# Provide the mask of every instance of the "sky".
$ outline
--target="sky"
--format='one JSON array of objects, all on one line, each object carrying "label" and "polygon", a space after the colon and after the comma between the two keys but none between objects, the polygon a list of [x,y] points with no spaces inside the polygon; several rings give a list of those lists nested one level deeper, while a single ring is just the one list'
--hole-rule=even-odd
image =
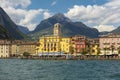
[{"label": "sky", "polygon": [[120,26],[120,0],[0,0],[0,5],[7,13],[10,17],[16,24],[21,25],[27,27],[30,31],[34,30],[37,25],[43,20],[48,18],[56,14],[57,13],[63,13],[66,17],[70,18],[73,22],[77,21],[82,22],[88,26],[93,28],[97,28],[100,31],[110,31]]}]

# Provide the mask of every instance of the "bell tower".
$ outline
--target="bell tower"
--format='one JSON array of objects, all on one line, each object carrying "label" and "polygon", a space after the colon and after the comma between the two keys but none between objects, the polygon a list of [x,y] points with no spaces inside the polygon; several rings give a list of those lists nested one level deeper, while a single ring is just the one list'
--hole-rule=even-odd
[{"label": "bell tower", "polygon": [[54,23],[54,36],[61,36],[61,24],[60,23],[56,23],[55,25]]}]

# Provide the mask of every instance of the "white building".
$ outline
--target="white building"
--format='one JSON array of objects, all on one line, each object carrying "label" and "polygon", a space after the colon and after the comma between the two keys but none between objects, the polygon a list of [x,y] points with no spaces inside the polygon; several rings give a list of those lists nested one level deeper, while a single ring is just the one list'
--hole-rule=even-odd
[{"label": "white building", "polygon": [[11,46],[10,41],[4,40],[0,40],[0,58],[4,58],[9,57],[9,55],[11,52]]}]

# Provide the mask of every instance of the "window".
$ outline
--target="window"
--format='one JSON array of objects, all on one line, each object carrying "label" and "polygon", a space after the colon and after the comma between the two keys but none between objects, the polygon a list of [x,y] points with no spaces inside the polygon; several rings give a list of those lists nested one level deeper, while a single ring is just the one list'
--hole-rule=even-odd
[{"label": "window", "polygon": [[49,43],[48,46],[49,48]]},{"label": "window", "polygon": [[56,46],[56,43],[53,45]]}]

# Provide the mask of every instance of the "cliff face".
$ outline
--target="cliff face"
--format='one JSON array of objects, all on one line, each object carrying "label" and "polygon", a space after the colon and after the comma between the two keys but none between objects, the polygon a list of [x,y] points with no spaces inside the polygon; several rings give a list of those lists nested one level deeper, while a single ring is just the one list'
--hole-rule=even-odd
[{"label": "cliff face", "polygon": [[8,31],[2,26],[0,24],[0,39],[11,39],[11,36],[10,36]]},{"label": "cliff face", "polygon": [[0,6],[0,25],[2,25],[8,32],[12,39],[23,39],[24,38],[24,34],[20,31],[19,30],[17,27],[17,26],[10,18],[2,8]]}]

